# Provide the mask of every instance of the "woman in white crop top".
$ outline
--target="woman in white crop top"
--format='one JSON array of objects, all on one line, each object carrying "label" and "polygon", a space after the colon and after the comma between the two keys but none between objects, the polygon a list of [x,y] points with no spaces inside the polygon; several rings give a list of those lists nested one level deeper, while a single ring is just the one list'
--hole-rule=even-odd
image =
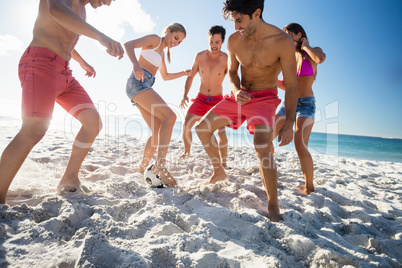
[{"label": "woman in white crop top", "polygon": [[[166,157],[174,124],[176,120],[176,115],[169,107],[156,91],[152,89],[156,73],[158,69],[163,80],[170,80],[191,75],[191,70],[187,70],[177,73],[168,73],[166,67],[164,53],[164,49],[167,48],[167,58],[170,63],[170,49],[180,44],[186,36],[185,28],[180,23],[172,23],[165,29],[163,38],[156,35],[149,35],[133,40],[129,41],[124,44],[127,54],[133,65],[133,71],[127,82],[126,92],[132,103],[137,106],[151,130],[152,134],[145,145],[143,157],[138,172],[143,173],[147,167],[157,149],[157,156],[152,171],[159,176],[165,185],[174,187],[177,183],[169,172],[166,167]],[[141,48],[142,50],[138,59],[135,54],[134,48]]]}]

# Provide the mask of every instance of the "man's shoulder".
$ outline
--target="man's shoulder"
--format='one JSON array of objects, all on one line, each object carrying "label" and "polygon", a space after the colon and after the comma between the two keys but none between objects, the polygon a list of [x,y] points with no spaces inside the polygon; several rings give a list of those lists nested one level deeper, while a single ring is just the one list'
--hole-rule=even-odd
[{"label": "man's shoulder", "polygon": [[196,59],[200,59],[206,57],[208,52],[208,50],[204,50],[199,52],[196,54]]},{"label": "man's shoulder", "polygon": [[266,33],[266,37],[271,37],[277,40],[278,41],[285,41],[289,39],[290,37],[289,35],[282,30],[277,27],[277,26],[270,24],[266,23],[264,27]]},{"label": "man's shoulder", "polygon": [[242,36],[241,35],[237,30],[236,32],[230,35],[228,39],[228,42],[235,41],[239,40]]}]

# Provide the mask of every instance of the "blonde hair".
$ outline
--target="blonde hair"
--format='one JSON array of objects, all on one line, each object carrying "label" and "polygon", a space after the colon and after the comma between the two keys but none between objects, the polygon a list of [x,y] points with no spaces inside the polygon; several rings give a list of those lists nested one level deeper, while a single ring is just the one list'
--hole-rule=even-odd
[{"label": "blonde hair", "polygon": [[[168,28],[171,33],[176,32],[182,32],[186,37],[186,32],[185,28],[182,24],[178,23],[172,23],[166,27],[164,31],[164,36],[166,36]],[[168,46],[167,51],[167,57],[169,64],[171,61],[170,54],[170,50]]]}]

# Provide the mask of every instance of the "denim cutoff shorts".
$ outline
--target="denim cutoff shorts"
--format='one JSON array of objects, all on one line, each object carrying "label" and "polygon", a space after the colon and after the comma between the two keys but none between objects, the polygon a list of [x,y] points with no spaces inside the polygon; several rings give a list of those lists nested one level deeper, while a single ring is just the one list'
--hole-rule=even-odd
[{"label": "denim cutoff shorts", "polygon": [[[305,97],[301,98],[298,98],[296,111],[295,118],[304,117],[312,118],[314,121],[315,117],[316,107],[315,103],[316,103],[315,97]],[[278,109],[277,115],[281,116],[286,117],[285,110],[285,106],[283,101],[279,106]]]},{"label": "denim cutoff shorts", "polygon": [[[139,93],[148,89],[151,89],[155,81],[155,77],[149,72],[143,68],[144,72],[144,81],[140,81],[135,77],[134,72],[131,72],[131,74],[127,81],[126,88],[126,93],[128,97],[130,100]],[[138,104],[132,101],[133,106],[137,105]]]}]

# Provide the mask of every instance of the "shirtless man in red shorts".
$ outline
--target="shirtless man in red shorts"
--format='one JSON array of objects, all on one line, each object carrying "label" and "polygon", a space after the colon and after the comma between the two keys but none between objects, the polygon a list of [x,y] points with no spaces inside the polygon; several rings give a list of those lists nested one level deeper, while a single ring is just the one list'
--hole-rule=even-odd
[{"label": "shirtless man in red shorts", "polygon": [[122,58],[124,51],[120,43],[113,40],[85,22],[86,16],[85,8],[88,3],[94,8],[110,4],[113,0],[40,0],[38,14],[33,31],[33,39],[21,58],[19,65],[19,76],[22,88],[22,125],[21,129],[4,151],[0,161],[0,204],[6,203],[6,195],[10,184],[33,147],[41,140],[47,131],[51,120],[55,101],[81,122],[82,126],[74,142],[70,159],[65,172],[57,188],[60,193],[67,191],[76,191],[80,185],[78,173],[82,163],[102,126],[99,114],[87,93],[73,76],[69,66],[69,62],[71,58],[77,61],[86,72],[89,77],[95,76],[95,70],[77,52],[74,48],[81,34],[100,42],[111,56]]},{"label": "shirtless man in red shorts", "polygon": [[[229,67],[228,76],[232,91],[231,96],[223,100],[213,108],[209,112],[196,127],[196,131],[212,163],[214,170],[209,182],[214,183],[227,177],[219,159],[219,152],[211,140],[211,135],[215,130],[227,125],[236,129],[247,119],[247,127],[254,136],[254,145],[260,168],[260,173],[268,198],[267,216],[272,221],[278,221],[282,219],[279,208],[277,193],[277,172],[273,157],[270,151],[270,139],[273,131],[276,107],[280,102],[277,95],[278,76],[282,70],[286,90],[285,95],[286,115],[295,115],[297,99],[297,86],[295,52],[293,40],[280,29],[265,22],[262,18],[264,0],[226,0],[223,9],[225,19],[230,16],[235,25],[237,32],[231,35],[228,40]],[[293,138],[293,130],[294,116],[289,116],[280,131],[279,137],[280,145],[285,145],[291,142]],[[241,66],[241,81],[238,73],[238,67]]]},{"label": "shirtless man in red shorts", "polygon": [[[184,94],[180,106],[182,109],[186,107],[189,100],[188,94],[195,76],[198,73],[200,77],[200,85],[199,92],[193,103],[189,108],[183,124],[183,133],[184,153],[181,157],[188,157],[190,154],[192,138],[191,127],[213,107],[223,99],[222,93],[223,91],[222,83],[227,72],[227,62],[228,58],[227,54],[221,51],[221,47],[225,39],[226,30],[221,26],[214,26],[209,29],[209,49],[199,52],[195,58],[192,69],[192,75],[187,78],[185,85]],[[219,145],[219,152],[222,166],[226,168],[227,146],[227,139],[225,127],[218,129]]]}]

